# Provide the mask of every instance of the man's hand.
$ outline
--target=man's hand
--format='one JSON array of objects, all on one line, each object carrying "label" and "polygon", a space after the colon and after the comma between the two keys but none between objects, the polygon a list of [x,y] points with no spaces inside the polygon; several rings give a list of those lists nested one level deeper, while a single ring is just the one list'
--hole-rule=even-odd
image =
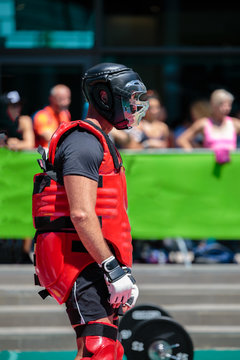
[{"label": "man's hand", "polygon": [[101,265],[105,275],[105,279],[108,289],[110,296],[109,302],[115,307],[119,307],[122,303],[122,305],[126,304],[129,299],[132,295],[133,287],[134,289],[135,282],[134,278],[120,266],[118,262],[114,256],[112,256],[102,262]]},{"label": "man's hand", "polygon": [[21,142],[22,141],[17,138],[9,138],[7,141],[7,145],[10,150],[18,150],[19,148],[19,146]]},{"label": "man's hand", "polygon": [[[123,304],[123,311],[124,313],[128,310],[135,306],[137,300],[139,295],[139,290],[137,285],[136,284],[135,280],[134,278],[134,283],[132,289],[130,298],[129,298],[125,304]],[[123,268],[128,274],[128,276],[131,276],[133,278],[130,268],[125,267]]]}]

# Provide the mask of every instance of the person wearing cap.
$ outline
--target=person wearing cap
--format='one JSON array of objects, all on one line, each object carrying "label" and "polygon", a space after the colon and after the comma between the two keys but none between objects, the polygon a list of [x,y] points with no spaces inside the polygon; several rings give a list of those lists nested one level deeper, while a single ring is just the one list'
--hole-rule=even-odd
[{"label": "person wearing cap", "polygon": [[[0,98],[0,146],[3,146],[15,151],[30,150],[34,149],[35,142],[31,116],[21,115],[22,107],[22,101],[17,90],[14,90],[4,94]],[[15,245],[11,241],[7,243],[8,239],[4,239],[4,246],[10,249],[9,254],[9,258],[5,260],[15,263],[32,263],[30,256],[32,241],[31,237],[22,239],[21,253],[15,252]]]},{"label": "person wearing cap", "polygon": [[40,293],[44,298],[48,293],[60,304],[65,303],[68,316],[76,334],[78,351],[75,359],[121,360],[123,356],[123,348],[119,340],[117,317],[135,305],[138,297],[138,288],[131,271],[132,263],[132,244],[131,231],[127,211],[127,198],[125,173],[121,157],[108,135],[113,127],[122,130],[138,125],[148,108],[147,91],[139,75],[130,68],[120,64],[110,63],[101,63],[89,69],[83,77],[83,92],[89,104],[88,114],[85,120],[79,120],[61,124],[51,138],[47,159],[44,149],[40,149],[43,158],[37,161],[44,171],[34,176],[33,207],[33,217],[36,234],[35,259],[36,283],[45,288]]},{"label": "person wearing cap", "polygon": [[5,94],[1,97],[0,106],[1,107],[0,114],[0,131],[6,134],[6,146],[11,150],[30,150],[34,148],[35,144],[34,133],[33,131],[32,120],[30,116],[21,114],[22,108],[22,101],[18,92],[19,91],[14,90],[9,92]]},{"label": "person wearing cap", "polygon": [[40,145],[45,148],[47,148],[52,135],[61,123],[71,121],[71,117],[70,113],[68,109],[71,102],[71,90],[66,85],[62,84],[57,84],[50,90],[49,101],[49,105],[38,111],[34,114],[33,119],[33,123],[35,138],[36,148]]}]

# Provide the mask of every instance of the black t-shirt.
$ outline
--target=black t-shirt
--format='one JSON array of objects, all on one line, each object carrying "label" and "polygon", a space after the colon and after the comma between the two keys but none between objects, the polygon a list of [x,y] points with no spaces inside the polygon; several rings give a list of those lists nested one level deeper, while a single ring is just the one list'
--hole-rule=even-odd
[{"label": "black t-shirt", "polygon": [[19,116],[18,116],[14,119],[12,119],[8,113],[7,108],[7,106],[5,105],[0,104],[0,131],[6,131],[9,138],[11,137],[15,137],[19,139],[19,140],[23,140],[22,133],[18,130],[19,128]]},{"label": "black t-shirt", "polygon": [[96,136],[82,129],[78,128],[68,135],[60,145],[57,151],[55,156],[55,160],[54,164],[57,171],[57,178],[59,183],[63,184],[63,176],[68,175],[79,175],[87,177],[98,182],[99,176],[99,168],[103,159],[103,148],[100,142],[96,137]]}]

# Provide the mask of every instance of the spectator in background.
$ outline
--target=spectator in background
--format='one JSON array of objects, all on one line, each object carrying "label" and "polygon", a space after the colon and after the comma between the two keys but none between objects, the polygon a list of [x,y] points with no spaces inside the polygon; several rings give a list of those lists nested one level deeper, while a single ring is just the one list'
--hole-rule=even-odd
[{"label": "spectator in background", "polygon": [[221,163],[229,162],[229,152],[237,148],[237,134],[240,133],[240,123],[239,119],[228,116],[231,111],[234,98],[232,94],[223,89],[216,89],[211,95],[210,99],[211,113],[210,117],[204,117],[199,119],[192,124],[176,141],[179,146],[187,150],[191,150],[193,147],[193,140],[197,134],[203,134],[203,147],[206,148],[211,149],[215,152],[216,158],[216,162]]},{"label": "spectator in background", "polygon": [[71,102],[71,90],[67,86],[62,84],[58,84],[51,89],[49,99],[49,105],[38,111],[34,114],[33,119],[33,124],[35,135],[36,143],[36,147],[40,146],[47,148],[52,135],[58,127],[62,122],[71,122],[71,117],[70,113],[68,109]]},{"label": "spectator in background", "polygon": [[[194,123],[199,119],[205,117],[209,118],[210,116],[210,104],[208,100],[204,99],[200,99],[193,101],[190,105],[189,109],[189,113],[188,115],[183,122],[183,123],[176,127],[173,133],[174,137],[174,146],[177,147],[176,139]],[[202,134],[199,134],[193,139],[192,144],[194,148],[204,147],[203,146],[203,138]]]},{"label": "spectator in background", "polygon": [[[232,94],[224,89],[218,89],[213,91],[210,97],[210,116],[204,116],[196,121],[184,132],[179,137],[176,141],[179,146],[187,150],[191,150],[193,147],[193,139],[200,133],[203,137],[203,147],[214,151],[216,160],[217,163],[222,164],[230,161],[230,151],[236,149],[237,145],[237,136],[240,132],[240,120],[229,116],[234,98]],[[233,262],[233,253],[230,248],[233,242],[228,239],[225,243],[225,248],[222,246],[223,242],[219,243],[214,239],[209,239],[201,241],[198,246],[194,250],[195,262],[201,263],[212,262]]]},{"label": "spectator in background", "polygon": [[34,135],[31,117],[26,115],[21,115],[22,107],[22,101],[18,92],[19,91],[11,91],[1,96],[0,126],[0,130],[6,134],[6,145],[9,149],[14,150],[29,150],[33,149],[35,144]]},{"label": "spectator in background", "polygon": [[114,139],[115,143],[118,148],[139,149],[155,148],[156,149],[162,148],[166,148],[170,147],[171,141],[171,136],[170,131],[166,123],[165,123],[167,115],[166,111],[162,104],[160,98],[156,92],[148,89],[148,95],[149,107],[144,118],[140,123],[138,127],[122,132],[116,129],[114,129],[110,132],[110,136]]},{"label": "spectator in background", "polygon": [[170,147],[171,139],[171,135],[168,126],[165,122],[167,117],[167,114],[159,96],[156,92],[149,90],[148,95],[149,107],[144,118],[139,125],[139,127],[130,131],[130,135],[133,139],[132,144],[128,147],[137,148],[145,148],[143,149],[152,148],[158,149],[161,148],[166,148]]},{"label": "spectator in background", "polygon": [[[29,150],[34,149],[34,134],[31,117],[26,115],[21,115],[22,107],[22,101],[18,92],[14,90],[5,94],[1,97],[0,110],[0,131],[6,136],[1,138],[4,140],[2,146],[5,146],[11,150]],[[32,238],[27,238],[23,239],[0,239],[0,263],[32,263],[30,256],[32,243]]]}]

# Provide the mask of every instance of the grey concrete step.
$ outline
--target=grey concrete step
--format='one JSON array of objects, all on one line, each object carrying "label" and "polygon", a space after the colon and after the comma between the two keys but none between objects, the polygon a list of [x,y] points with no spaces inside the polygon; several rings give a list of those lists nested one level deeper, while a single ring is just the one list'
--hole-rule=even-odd
[{"label": "grey concrete step", "polygon": [[139,286],[140,292],[139,299],[142,303],[146,303],[151,302],[154,298],[154,303],[158,305],[169,304],[192,304],[196,302],[201,303],[215,303],[224,304],[233,303],[240,304],[240,284],[235,283],[233,284],[229,283],[207,284],[187,284],[183,282],[179,283],[160,284],[158,283],[149,282],[147,283],[140,283]]},{"label": "grey concrete step", "polygon": [[[240,305],[236,304],[202,304],[194,303],[196,304],[178,305],[169,305],[167,304],[160,307],[165,310],[177,321],[184,326],[193,325],[225,326],[226,324],[230,324],[236,326],[240,324]],[[0,306],[0,321],[1,327],[13,327],[26,326],[24,327],[36,326],[36,323],[39,327],[46,326],[66,326],[70,324],[65,310],[65,306],[53,305],[44,305],[40,306],[36,305],[9,305],[7,306]]]},{"label": "grey concrete step", "polygon": [[31,305],[22,305],[14,306],[0,306],[0,321],[1,327],[22,327],[20,326],[28,327],[32,327],[36,326],[42,327],[52,326],[56,327],[69,326],[69,320],[65,310],[65,306],[53,305],[45,305],[41,306]]},{"label": "grey concrete step", "polygon": [[[181,265],[159,265],[135,264],[132,269],[140,289],[138,304],[147,303],[158,305],[167,310],[173,317],[177,321],[186,328],[194,342],[195,348],[205,349],[214,347],[223,348],[230,347],[239,349],[240,343],[240,265],[195,265],[188,267]],[[64,307],[56,304],[55,300],[49,297],[43,301],[37,293],[41,288],[33,286],[33,278],[34,268],[30,265],[0,265],[0,350],[75,350],[75,335],[69,323]]]},{"label": "grey concrete step", "polygon": [[170,264],[162,265],[140,264],[135,264],[133,267],[133,273],[136,279],[141,285],[150,283],[154,283],[160,286],[164,284],[178,283],[181,284],[218,284],[240,284],[240,266],[237,264],[206,265],[193,265],[189,267],[186,267],[182,265],[174,265]]},{"label": "grey concrete step", "polygon": [[63,350],[76,350],[76,345],[75,334],[71,326],[53,327],[41,327],[37,326],[33,327],[27,327],[23,326],[21,327],[16,327],[12,328],[0,327],[0,350],[13,350],[26,351],[31,350],[50,351],[54,350],[58,351]]},{"label": "grey concrete step", "polygon": [[22,265],[12,264],[10,265],[0,265],[0,284],[14,285],[17,284],[27,284],[29,285],[34,284],[34,269],[33,265]]},{"label": "grey concrete step", "polygon": [[[239,276],[240,272],[240,268],[239,264],[204,265],[193,265],[189,267],[182,265],[164,264],[166,265],[138,264],[134,264],[133,271],[135,277],[141,285],[147,283],[166,284],[175,283],[198,284],[212,284],[223,283],[230,284],[240,284]],[[0,284],[33,284],[34,267],[31,265],[18,265],[12,264],[10,265],[0,265]]]},{"label": "grey concrete step", "polygon": [[[151,284],[153,283],[143,284],[139,283],[140,292],[139,299],[142,303],[147,303],[152,301],[159,306],[165,304],[192,304],[196,302],[200,303],[233,304],[240,304],[240,286],[237,284],[187,284],[183,283],[159,284]],[[37,305],[42,306],[43,304],[47,304],[55,302],[51,297],[47,297],[44,301],[38,294],[40,288],[33,285],[23,284],[14,285],[0,284],[0,305]]]},{"label": "grey concrete step", "polygon": [[[33,350],[49,351],[52,350],[76,350],[75,335],[71,327],[28,327],[5,328],[0,327],[0,338],[1,350],[18,350],[22,351]],[[231,348],[239,348],[240,340],[240,326],[225,326],[221,327],[215,326],[188,326],[184,328],[190,335],[193,341],[195,349]]]},{"label": "grey concrete step", "polygon": [[38,294],[39,288],[33,285],[23,284],[14,285],[0,284],[0,305],[37,305],[41,306],[43,303],[47,303],[52,302],[50,297],[47,297],[43,302],[43,300]]},{"label": "grey concrete step", "polygon": [[185,305],[167,305],[163,306],[174,319],[184,326],[216,326],[223,327],[227,325],[236,326],[240,326],[240,305],[232,304],[197,304]]},{"label": "grey concrete step", "polygon": [[[143,303],[148,303],[154,301],[154,303],[158,305],[169,304],[192,304],[196,302],[211,304],[209,303],[218,304],[240,304],[240,286],[232,284],[204,285],[197,285],[181,284],[177,284],[165,284],[156,286],[156,287],[150,284],[146,285],[139,284],[140,293],[139,300]],[[29,304],[43,306],[41,305],[51,303],[55,301],[48,296],[44,301],[38,294],[39,288],[33,285],[0,285],[0,305],[25,305]]]},{"label": "grey concrete step", "polygon": [[193,341],[195,349],[214,349],[218,348],[221,349],[232,348],[239,349],[240,343],[240,326],[228,326],[226,325],[221,327],[217,326],[190,326],[184,327],[189,333]]}]

